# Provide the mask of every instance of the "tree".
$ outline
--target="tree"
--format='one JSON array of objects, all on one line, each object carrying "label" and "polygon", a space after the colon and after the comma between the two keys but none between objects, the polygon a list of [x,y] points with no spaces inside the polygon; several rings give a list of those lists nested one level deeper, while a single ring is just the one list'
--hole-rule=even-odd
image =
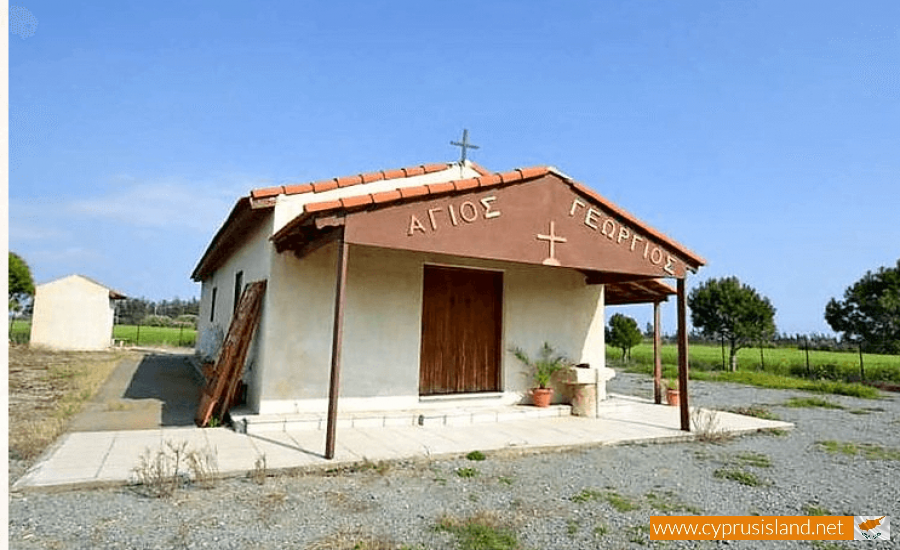
[{"label": "tree", "polygon": [[9,274],[8,301],[8,310],[17,311],[26,304],[29,299],[34,296],[35,290],[34,284],[30,268],[27,264],[21,257],[14,253],[10,252],[8,263]]},{"label": "tree", "polygon": [[609,325],[610,325],[608,340],[609,344],[622,350],[622,360],[624,361],[627,354],[630,359],[630,349],[642,342],[643,336],[639,328],[636,320],[622,314],[616,313],[610,319]]},{"label": "tree", "polygon": [[900,259],[895,268],[881,268],[875,273],[867,272],[861,279],[845,290],[843,300],[830,299],[825,309],[825,319],[836,332],[843,333],[842,338],[852,342],[862,350],[873,352],[895,354],[900,352]]},{"label": "tree", "polygon": [[736,276],[719,279],[710,279],[689,293],[688,304],[691,309],[692,324],[700,329],[705,336],[727,341],[730,346],[730,366],[732,371],[737,371],[737,354],[738,350],[754,342],[761,342],[771,338],[775,333],[775,309],[767,298],[761,296],[752,288],[740,282]]}]

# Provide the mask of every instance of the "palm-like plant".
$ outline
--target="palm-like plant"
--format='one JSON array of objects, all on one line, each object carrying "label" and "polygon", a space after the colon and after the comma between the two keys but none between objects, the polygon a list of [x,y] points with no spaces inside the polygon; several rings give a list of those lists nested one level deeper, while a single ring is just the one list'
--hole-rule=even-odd
[{"label": "palm-like plant", "polygon": [[533,359],[520,347],[514,347],[509,350],[520,361],[531,369],[533,378],[538,387],[545,390],[549,384],[553,374],[573,364],[565,355],[557,353],[549,343],[544,342],[540,350],[537,358]]}]

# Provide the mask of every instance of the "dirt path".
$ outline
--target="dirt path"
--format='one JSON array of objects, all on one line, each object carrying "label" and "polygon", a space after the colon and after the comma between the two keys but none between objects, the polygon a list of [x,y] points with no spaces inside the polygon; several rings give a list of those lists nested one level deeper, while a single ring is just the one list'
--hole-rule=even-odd
[{"label": "dirt path", "polygon": [[200,384],[199,376],[188,361],[189,355],[151,353],[141,356],[128,358],[120,363],[94,397],[72,421],[69,431],[100,431],[154,429],[163,426],[191,426],[199,398]]}]

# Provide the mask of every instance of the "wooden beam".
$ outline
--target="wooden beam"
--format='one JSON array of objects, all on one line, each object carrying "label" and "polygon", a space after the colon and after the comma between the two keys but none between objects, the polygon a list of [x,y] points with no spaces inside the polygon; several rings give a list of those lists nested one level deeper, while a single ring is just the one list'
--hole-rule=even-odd
[{"label": "wooden beam", "polygon": [[654,338],[653,342],[654,358],[654,402],[661,405],[662,395],[661,387],[662,383],[661,350],[661,330],[660,301],[654,302]]},{"label": "wooden beam", "polygon": [[293,250],[294,254],[299,260],[309,255],[323,247],[335,241],[342,241],[343,237],[343,229],[339,227],[325,232],[314,239],[301,245]]},{"label": "wooden beam", "polygon": [[681,430],[690,432],[690,418],[688,398],[688,339],[686,317],[685,279],[677,279],[677,307],[678,329],[678,368]]},{"label": "wooden beam", "polygon": [[334,458],[335,439],[340,381],[341,354],[346,282],[349,244],[343,238],[343,230],[339,230],[340,236],[337,259],[334,320],[333,327],[331,367],[331,373],[329,389],[329,398],[327,418],[325,458],[330,460]]},{"label": "wooden beam", "polygon": [[590,271],[582,271],[586,277],[586,284],[590,285],[599,284],[609,284],[629,282],[653,280],[658,277],[644,275],[640,275],[617,273],[598,272]]}]

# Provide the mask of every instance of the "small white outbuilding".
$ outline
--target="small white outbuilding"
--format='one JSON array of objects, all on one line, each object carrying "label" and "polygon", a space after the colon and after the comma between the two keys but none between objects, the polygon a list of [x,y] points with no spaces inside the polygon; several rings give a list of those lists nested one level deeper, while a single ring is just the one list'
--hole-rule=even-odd
[{"label": "small white outbuilding", "polygon": [[75,274],[36,286],[31,333],[31,345],[63,350],[101,350],[109,348],[111,344],[115,310],[113,301],[126,298],[123,294],[82,275]]}]

